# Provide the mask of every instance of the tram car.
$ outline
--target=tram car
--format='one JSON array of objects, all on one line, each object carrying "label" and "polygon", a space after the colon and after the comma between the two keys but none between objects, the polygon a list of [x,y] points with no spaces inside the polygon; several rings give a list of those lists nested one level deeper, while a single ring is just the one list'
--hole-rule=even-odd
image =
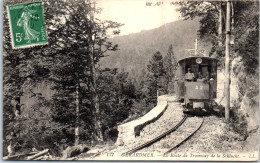
[{"label": "tram car", "polygon": [[217,59],[209,57],[203,56],[189,56],[191,57],[184,58],[178,61],[181,78],[177,82],[178,87],[177,88],[178,90],[176,91],[179,97],[183,102],[184,106],[185,104],[186,111],[200,109],[206,111],[211,107],[213,102],[216,97],[217,85]]}]

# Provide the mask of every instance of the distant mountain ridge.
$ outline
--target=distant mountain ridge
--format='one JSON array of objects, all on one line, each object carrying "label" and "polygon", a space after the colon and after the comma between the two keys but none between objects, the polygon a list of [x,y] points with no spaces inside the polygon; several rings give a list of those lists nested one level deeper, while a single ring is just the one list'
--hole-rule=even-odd
[{"label": "distant mountain ridge", "polygon": [[197,36],[197,32],[199,28],[199,22],[198,18],[193,20],[181,20],[166,24],[160,27],[150,30],[141,31],[141,32],[122,36],[118,36],[109,40],[112,42],[119,45],[119,50],[114,52],[110,52],[106,53],[110,56],[101,59],[100,64],[102,67],[117,68],[122,69],[127,72],[138,74],[144,69],[146,70],[146,66],[148,62],[154,54],[159,50],[164,57],[166,55],[169,47],[172,43],[174,53],[177,59],[180,59],[188,55],[187,51],[184,49],[189,49],[194,48],[194,43]]}]

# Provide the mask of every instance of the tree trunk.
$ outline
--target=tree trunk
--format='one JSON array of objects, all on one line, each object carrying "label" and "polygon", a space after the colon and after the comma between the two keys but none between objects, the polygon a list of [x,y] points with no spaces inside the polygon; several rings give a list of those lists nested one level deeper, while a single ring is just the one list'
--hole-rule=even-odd
[{"label": "tree trunk", "polygon": [[15,99],[15,117],[18,118],[20,116],[21,112],[21,97],[19,94]]},{"label": "tree trunk", "polygon": [[92,80],[93,92],[93,96],[94,112],[94,117],[95,123],[94,121],[96,135],[95,135],[98,142],[103,142],[103,137],[101,121],[100,112],[100,106],[99,97],[97,91],[96,77],[95,60],[94,49],[94,45],[92,45],[92,63],[91,67],[92,71]]},{"label": "tree trunk", "polygon": [[221,1],[218,8],[219,17],[218,18],[218,44],[220,48],[222,45],[222,40],[223,42],[222,38],[222,34],[223,29],[222,25],[223,27],[222,20],[223,20],[222,15],[222,10],[221,5],[222,7]]},{"label": "tree trunk", "polygon": [[20,120],[21,110],[21,97],[19,94],[15,99],[15,112],[14,112],[16,120],[18,120],[18,122],[19,130],[17,134],[18,134],[18,137],[22,136],[21,135],[21,124]]},{"label": "tree trunk", "polygon": [[234,30],[234,5],[232,1],[231,3],[231,32],[235,31]]},{"label": "tree trunk", "polygon": [[79,112],[80,108],[79,99],[79,82],[77,78],[76,89],[76,103],[75,101],[76,105],[76,117],[75,132],[75,146],[79,144]]},{"label": "tree trunk", "polygon": [[103,140],[103,134],[101,128],[102,127],[101,124],[100,110],[100,106],[99,97],[97,92],[96,75],[95,65],[94,60],[94,54],[92,54],[92,79],[93,93],[93,97],[94,113],[94,117],[95,123],[94,121],[96,135],[95,135],[98,142],[102,142]]},{"label": "tree trunk", "polygon": [[[104,140],[103,138],[102,127],[100,113],[100,106],[99,97],[97,91],[96,76],[95,59],[95,54],[94,50],[95,42],[95,34],[91,33],[92,37],[88,37],[90,38],[90,42],[92,42],[91,53],[91,61],[92,79],[93,94],[94,112],[94,117],[95,123],[94,121],[95,136],[98,142],[103,142]],[[93,25],[94,27],[94,15],[96,7],[94,2],[94,8],[92,12],[91,13],[91,17]]]},{"label": "tree trunk", "polygon": [[94,97],[95,113],[95,123],[96,135],[98,142],[102,142],[104,141],[103,137],[102,128],[101,130],[102,125],[101,124],[100,109],[99,98],[97,94],[98,93],[94,93]]}]

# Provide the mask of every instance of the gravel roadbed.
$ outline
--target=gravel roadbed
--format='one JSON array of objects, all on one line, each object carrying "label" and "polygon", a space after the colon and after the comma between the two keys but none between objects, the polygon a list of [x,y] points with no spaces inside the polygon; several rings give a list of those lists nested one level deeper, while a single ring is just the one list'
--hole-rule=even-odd
[{"label": "gravel roadbed", "polygon": [[140,132],[140,136],[137,136],[134,141],[130,144],[126,144],[123,146],[119,146],[116,150],[116,151],[120,151],[122,153],[127,151],[146,142],[155,138],[168,130],[173,127],[181,121],[184,116],[183,112],[182,107],[179,103],[169,103],[169,104],[166,110],[160,118],[154,122],[149,124],[143,128]]},{"label": "gravel roadbed", "polygon": [[196,130],[198,129],[201,124],[203,120],[203,118],[195,117],[188,117],[184,123],[175,131],[168,135],[166,137],[150,146],[150,147],[144,149],[140,151],[147,152],[155,152],[161,154],[165,153],[166,152],[171,148],[179,144],[180,143],[189,136]]}]

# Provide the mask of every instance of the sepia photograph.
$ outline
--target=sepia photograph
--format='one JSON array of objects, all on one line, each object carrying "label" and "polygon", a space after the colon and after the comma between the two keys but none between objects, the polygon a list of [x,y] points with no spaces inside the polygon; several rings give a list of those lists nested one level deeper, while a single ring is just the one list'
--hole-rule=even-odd
[{"label": "sepia photograph", "polygon": [[259,161],[259,1],[249,0],[230,0],[221,1],[203,0],[87,0],[3,0],[3,50],[2,54],[3,86],[3,104],[2,117],[3,131],[2,150],[3,160],[92,161]]}]

